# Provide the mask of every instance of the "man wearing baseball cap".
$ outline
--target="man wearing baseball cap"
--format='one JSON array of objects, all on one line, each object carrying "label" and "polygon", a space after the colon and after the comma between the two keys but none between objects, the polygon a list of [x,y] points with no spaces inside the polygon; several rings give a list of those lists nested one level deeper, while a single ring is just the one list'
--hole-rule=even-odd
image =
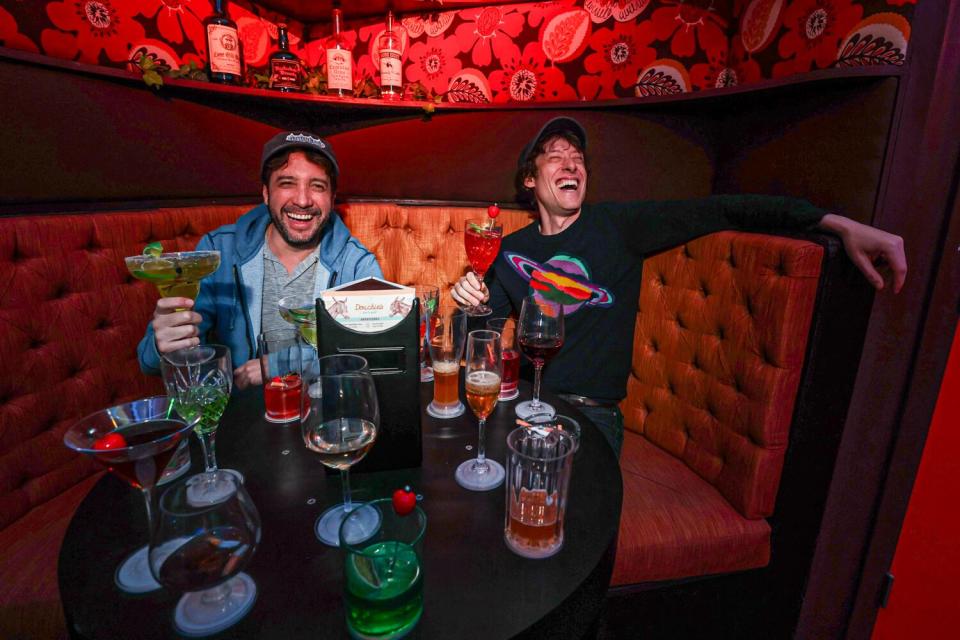
[{"label": "man wearing baseball cap", "polygon": [[483,284],[470,272],[451,289],[454,300],[471,306],[488,300],[495,316],[518,313],[523,297],[531,294],[565,305],[565,339],[561,350],[543,371],[543,385],[575,405],[600,428],[618,455],[623,437],[623,417],[617,405],[624,398],[631,361],[634,323],[644,257],[712,232],[727,229],[766,232],[814,227],[840,235],[850,258],[878,290],[884,288],[884,280],[874,263],[889,266],[895,293],[901,289],[907,270],[902,238],[819,209],[805,201],[782,197],[736,195],[667,202],[648,201],[598,204],[584,204],[588,175],[586,130],[574,119],[562,117],[548,121],[521,151],[516,176],[519,197],[535,211],[538,221],[502,239],[501,251]]},{"label": "man wearing baseball cap", "polygon": [[202,281],[196,303],[186,298],[159,298],[154,315],[138,348],[139,365],[147,373],[158,374],[161,354],[198,344],[213,329],[218,341],[229,346],[235,366],[234,379],[239,388],[262,383],[256,348],[258,335],[266,330],[290,327],[279,315],[277,301],[284,296],[300,295],[314,299],[326,288],[368,276],[383,277],[375,256],[352,236],[333,207],[340,170],[334,152],[326,141],[306,131],[280,132],[265,143],[260,161],[263,203],[240,217],[237,222],[219,228],[203,236],[196,250],[220,250],[222,263],[215,273]]}]

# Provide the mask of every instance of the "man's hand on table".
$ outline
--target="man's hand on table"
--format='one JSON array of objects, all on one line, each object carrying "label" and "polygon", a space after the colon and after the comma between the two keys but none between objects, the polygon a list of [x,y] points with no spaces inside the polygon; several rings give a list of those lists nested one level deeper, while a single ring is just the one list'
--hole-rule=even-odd
[{"label": "man's hand on table", "polygon": [[261,367],[259,359],[251,359],[239,367],[234,370],[234,384],[239,389],[244,389],[250,386],[255,386],[263,384]]},{"label": "man's hand on table", "polygon": [[199,326],[202,320],[201,315],[193,311],[194,301],[188,298],[180,297],[160,298],[157,302],[152,323],[158,352],[162,355],[181,349],[199,345]]},{"label": "man's hand on table", "polygon": [[484,303],[489,299],[489,291],[485,284],[480,281],[472,271],[460,278],[451,290],[451,295],[455,301],[463,305],[467,305],[472,306]]}]

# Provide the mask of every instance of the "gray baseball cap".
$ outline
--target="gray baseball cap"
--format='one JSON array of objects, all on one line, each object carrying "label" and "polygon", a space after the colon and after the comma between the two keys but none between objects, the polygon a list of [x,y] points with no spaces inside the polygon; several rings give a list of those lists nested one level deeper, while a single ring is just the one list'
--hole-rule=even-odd
[{"label": "gray baseball cap", "polygon": [[260,172],[262,176],[266,164],[272,157],[287,150],[296,149],[317,152],[324,156],[331,162],[335,180],[339,175],[339,167],[331,146],[321,138],[310,133],[299,131],[278,133],[265,143],[261,157],[260,166]]}]

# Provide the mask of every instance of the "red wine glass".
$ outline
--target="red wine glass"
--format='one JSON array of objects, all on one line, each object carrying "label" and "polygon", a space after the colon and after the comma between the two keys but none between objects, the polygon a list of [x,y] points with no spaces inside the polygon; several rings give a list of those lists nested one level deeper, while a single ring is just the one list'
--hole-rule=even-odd
[{"label": "red wine glass", "polygon": [[518,322],[517,339],[521,352],[535,364],[535,374],[532,400],[519,403],[515,409],[516,415],[525,420],[541,415],[555,416],[555,409],[551,405],[540,401],[540,387],[543,367],[560,351],[564,340],[564,313],[562,304],[550,301],[537,294],[524,297]]}]

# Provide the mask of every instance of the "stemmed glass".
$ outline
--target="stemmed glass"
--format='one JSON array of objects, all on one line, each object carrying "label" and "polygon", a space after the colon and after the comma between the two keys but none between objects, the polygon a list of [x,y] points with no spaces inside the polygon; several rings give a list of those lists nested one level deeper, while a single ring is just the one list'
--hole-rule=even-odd
[{"label": "stemmed glass", "polygon": [[[467,257],[477,278],[482,282],[486,274],[499,252],[503,231],[502,225],[485,218],[471,218],[466,221],[464,240]],[[492,309],[486,304],[467,306],[465,310],[469,316],[485,316],[492,314]]]},{"label": "stemmed glass", "polygon": [[[187,348],[165,354],[161,358],[161,371],[165,387],[169,396],[174,399],[178,412],[190,419],[197,419],[195,431],[201,443],[204,455],[206,472],[217,471],[215,442],[220,420],[229,401],[233,380],[233,371],[229,347],[213,344]],[[211,476],[206,484],[197,484],[193,490],[209,494],[208,499],[230,489],[215,482],[220,476]],[[243,480],[238,471],[229,470],[234,475]]]},{"label": "stemmed glass", "polygon": [[159,253],[160,249],[157,244],[157,252],[150,251],[154,246],[149,246],[143,255],[125,257],[125,264],[129,272],[138,279],[153,283],[162,297],[184,297],[195,299],[199,292],[200,280],[216,271],[220,264],[220,251],[202,251]]},{"label": "stemmed glass", "polygon": [[[261,539],[261,522],[257,510],[243,486],[233,475],[222,470],[193,476],[168,488],[160,498],[157,525],[152,532],[149,550],[150,569],[159,582],[172,590],[185,592],[176,605],[174,619],[177,630],[186,636],[201,636],[216,633],[234,624],[248,612],[256,598],[256,586],[250,576],[240,572],[254,553]],[[192,488],[212,482],[226,488],[222,495],[213,500],[196,500]]]},{"label": "stemmed glass", "polygon": [[[150,531],[154,526],[154,489],[161,474],[179,444],[187,439],[194,423],[178,414],[173,399],[158,396],[143,399],[99,411],[80,420],[65,433],[64,442],[68,448],[91,456],[130,485],[142,491]],[[147,559],[147,547],[143,546],[125,559],[115,573],[115,582],[120,589],[129,593],[142,593],[160,588],[151,575]]]},{"label": "stemmed glass", "polygon": [[535,294],[524,297],[518,322],[518,342],[522,353],[534,363],[535,374],[532,400],[518,403],[515,409],[516,415],[520,418],[526,420],[538,415],[555,416],[555,409],[547,403],[539,401],[542,370],[545,364],[557,354],[562,346],[564,338],[564,312],[562,304],[547,300]]},{"label": "stemmed glass", "polygon": [[317,348],[317,322],[315,301],[307,296],[285,296],[278,301],[279,312],[282,318],[294,326],[306,342],[315,349]]},{"label": "stemmed glass", "polygon": [[[366,360],[358,355],[340,354],[322,357],[310,363],[305,369],[303,376],[307,393],[302,393],[301,428],[305,446],[319,455],[321,464],[341,471],[343,503],[329,508],[318,519],[315,526],[316,536],[327,545],[338,547],[341,521],[353,511],[349,479],[349,468],[363,458],[373,446],[380,424],[379,407],[375,385]],[[375,510],[365,510],[361,507],[354,520],[367,531],[377,527],[377,516]]]},{"label": "stemmed glass", "polygon": [[463,414],[465,409],[459,398],[459,371],[467,330],[467,315],[464,310],[454,309],[443,313],[439,313],[432,318],[429,339],[429,346],[434,376],[434,398],[427,408],[428,415],[441,419],[447,419],[457,417]]},{"label": "stemmed glass", "polygon": [[489,490],[497,487],[503,482],[505,475],[504,468],[497,461],[485,459],[485,427],[487,418],[496,406],[500,390],[502,357],[501,352],[501,335],[494,331],[478,330],[469,332],[465,357],[466,366],[465,383],[468,403],[479,421],[478,454],[476,459],[466,461],[460,464],[455,473],[456,481],[464,488],[477,491]]}]

